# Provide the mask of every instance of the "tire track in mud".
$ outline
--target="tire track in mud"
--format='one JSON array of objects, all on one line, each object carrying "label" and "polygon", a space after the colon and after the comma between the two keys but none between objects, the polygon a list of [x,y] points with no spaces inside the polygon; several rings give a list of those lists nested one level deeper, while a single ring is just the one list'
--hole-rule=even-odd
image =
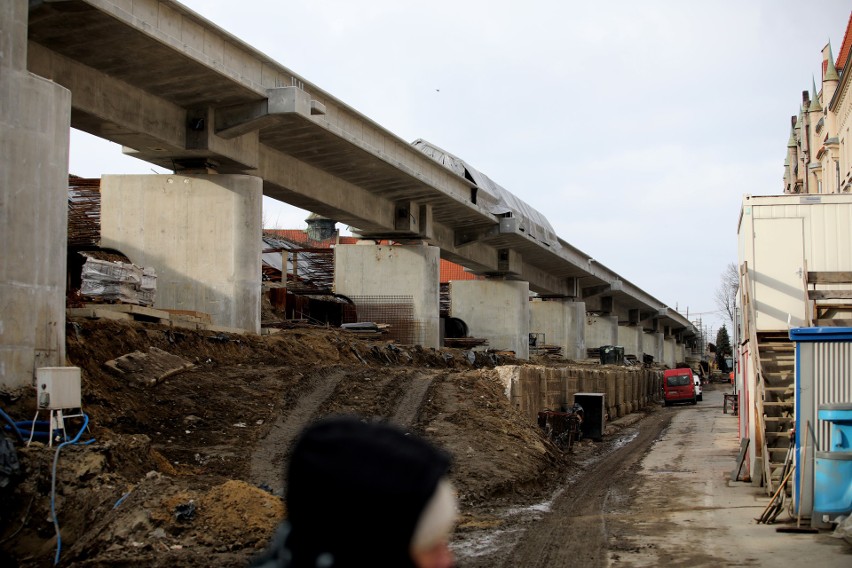
[{"label": "tire track in mud", "polygon": [[519,566],[530,567],[583,566],[589,568],[598,568],[608,566],[608,540],[606,522],[606,502],[612,491],[629,492],[632,481],[631,475],[651,446],[653,442],[669,424],[672,418],[672,412],[660,412],[652,414],[634,426],[638,431],[635,438],[621,447],[617,447],[586,470],[554,500],[551,510],[538,521],[527,526],[524,534],[513,550],[504,558],[491,560],[491,566],[515,567]]},{"label": "tire track in mud", "polygon": [[409,383],[403,395],[397,404],[389,421],[405,429],[410,428],[418,418],[419,412],[428,391],[436,377],[435,373],[419,372],[409,378]]},{"label": "tire track in mud", "polygon": [[271,427],[267,435],[261,440],[251,456],[250,479],[253,484],[259,485],[264,484],[272,488],[275,494],[282,495],[284,483],[284,463],[292,442],[322,404],[331,396],[338,383],[350,372],[343,368],[329,369],[311,375],[308,380],[314,383],[314,388],[306,396],[301,396],[295,406],[288,412],[282,414]]}]

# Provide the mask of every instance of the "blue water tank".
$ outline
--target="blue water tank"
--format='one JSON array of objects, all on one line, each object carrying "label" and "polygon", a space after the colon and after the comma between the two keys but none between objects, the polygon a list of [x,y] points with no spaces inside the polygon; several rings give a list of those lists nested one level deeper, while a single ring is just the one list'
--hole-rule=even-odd
[{"label": "blue water tank", "polygon": [[816,452],[815,457],[814,494],[814,516],[821,521],[823,515],[828,515],[830,520],[840,515],[848,515],[852,510],[852,452]]},{"label": "blue water tank", "polygon": [[815,453],[814,470],[814,499],[813,512],[815,520],[819,522],[832,521],[836,516],[852,514],[852,403],[820,405],[817,418],[830,423],[830,444],[829,451]]},{"label": "blue water tank", "polygon": [[852,404],[845,403],[843,404],[828,404],[820,406],[818,412],[818,419],[830,422],[830,445],[829,452],[836,451],[852,451]]}]

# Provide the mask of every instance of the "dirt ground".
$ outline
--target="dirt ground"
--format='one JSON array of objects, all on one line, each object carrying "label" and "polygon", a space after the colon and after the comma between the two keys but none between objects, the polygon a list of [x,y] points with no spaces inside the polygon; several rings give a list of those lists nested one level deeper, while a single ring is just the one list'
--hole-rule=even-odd
[{"label": "dirt ground", "polygon": [[[54,504],[61,529],[60,566],[245,566],[252,555],[265,546],[277,523],[287,514],[282,499],[284,466],[292,440],[305,424],[331,413],[355,413],[370,419],[390,420],[434,442],[455,456],[451,475],[459,493],[463,513],[458,534],[495,523],[487,511],[496,506],[535,502],[571,469],[571,460],[508,404],[493,366],[517,361],[478,353],[472,363],[463,351],[403,348],[379,342],[364,342],[341,331],[301,326],[263,337],[180,330],[156,324],[102,320],[73,319],[67,325],[67,362],[83,368],[83,408],[91,420],[81,442],[94,437],[93,444],[64,446],[57,461]],[[51,473],[57,449],[35,443],[17,451],[26,474],[14,486],[0,490],[0,562],[4,566],[52,566],[58,545],[51,513]],[[147,352],[154,347],[193,365],[156,383],[141,381],[105,366],[106,362],[133,352]],[[3,394],[2,408],[17,420],[30,419],[36,406],[33,392]]]}]

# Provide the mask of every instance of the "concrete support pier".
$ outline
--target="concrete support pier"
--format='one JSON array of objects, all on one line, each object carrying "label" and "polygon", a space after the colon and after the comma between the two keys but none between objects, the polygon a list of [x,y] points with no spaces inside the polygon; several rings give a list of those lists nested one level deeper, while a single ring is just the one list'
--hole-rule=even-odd
[{"label": "concrete support pier", "polygon": [[[365,244],[335,246],[335,277],[334,286],[335,292],[351,298],[359,303],[358,297],[362,298],[363,309],[382,311],[383,297],[410,297],[413,318],[412,342],[428,348],[440,347],[439,328],[439,284],[440,248],[427,245],[375,245]],[[400,298],[395,304],[404,303],[409,298]]]},{"label": "concrete support pier", "polygon": [[618,337],[616,345],[623,346],[625,355],[632,355],[636,356],[638,361],[642,362],[643,346],[643,337],[645,334],[641,326],[637,325],[619,325],[617,330]]},{"label": "concrete support pier", "polygon": [[618,345],[618,317],[606,315],[587,315],[586,320],[585,335],[587,347],[592,349],[607,345]]},{"label": "concrete support pier", "polygon": [[660,363],[664,363],[663,356],[663,334],[656,332],[654,333],[645,333],[643,336],[643,352],[654,357],[654,362]]},{"label": "concrete support pier", "polygon": [[157,275],[156,308],[199,311],[210,314],[214,324],[260,333],[260,317],[262,226],[262,179],[253,175],[150,175],[104,176],[101,182],[102,206],[102,246],[118,249],[138,265],[155,268]]},{"label": "concrete support pier", "polygon": [[26,69],[28,4],[27,0],[4,0],[0,5],[0,241],[2,248],[0,255],[0,388],[10,390],[33,385],[35,368],[65,365],[65,295],[67,232],[67,174],[71,104],[71,92],[57,84],[29,73]]},{"label": "concrete support pier", "polygon": [[549,345],[558,345],[562,348],[563,357],[573,360],[581,360],[586,357],[585,330],[585,303],[565,300],[551,300],[543,301],[538,298],[529,303],[530,315],[530,333],[545,333],[545,342]]},{"label": "concrete support pier", "polygon": [[488,338],[488,348],[514,351],[518,359],[529,359],[529,334],[530,330],[529,283],[521,281],[483,280],[474,281],[450,281],[451,315],[465,321],[472,337]]}]

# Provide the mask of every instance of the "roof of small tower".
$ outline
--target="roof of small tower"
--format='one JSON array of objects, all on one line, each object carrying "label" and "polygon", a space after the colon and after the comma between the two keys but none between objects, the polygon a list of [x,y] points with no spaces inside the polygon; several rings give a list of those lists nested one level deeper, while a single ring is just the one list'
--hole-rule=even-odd
[{"label": "roof of small tower", "polygon": [[816,112],[823,111],[819,101],[818,93],[816,87],[815,80],[812,76],[812,88],[811,101],[807,112]]},{"label": "roof of small tower", "polygon": [[791,130],[790,135],[787,146],[789,148],[798,146],[797,145],[797,143],[795,135],[795,126],[791,126]]},{"label": "roof of small tower", "polygon": [[839,77],[835,66],[830,42],[827,47],[828,47],[828,54],[826,60],[824,62],[823,77],[823,81],[838,81]]}]

